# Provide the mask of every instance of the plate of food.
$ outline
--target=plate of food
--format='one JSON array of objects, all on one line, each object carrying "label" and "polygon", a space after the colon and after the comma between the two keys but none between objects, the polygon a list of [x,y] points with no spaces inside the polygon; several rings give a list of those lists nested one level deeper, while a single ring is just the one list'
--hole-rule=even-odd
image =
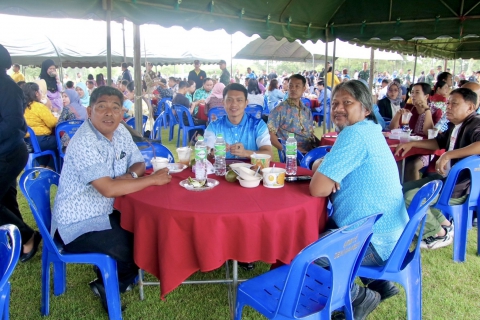
[{"label": "plate of food", "polygon": [[168,167],[169,171],[169,173],[177,173],[182,172],[186,167],[187,169],[187,165],[180,163],[169,163],[167,167]]},{"label": "plate of food", "polygon": [[209,178],[202,182],[190,177],[182,181],[178,184],[186,189],[192,191],[204,191],[212,189],[219,184],[219,181],[212,179]]}]

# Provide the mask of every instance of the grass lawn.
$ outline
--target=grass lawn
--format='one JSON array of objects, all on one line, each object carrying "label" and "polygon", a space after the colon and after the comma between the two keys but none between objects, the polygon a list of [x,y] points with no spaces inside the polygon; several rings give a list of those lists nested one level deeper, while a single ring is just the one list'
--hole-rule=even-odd
[{"label": "grass lawn", "polygon": [[[422,251],[423,277],[423,319],[479,319],[480,297],[480,257],[476,257],[477,239],[477,228],[469,231],[466,262],[461,264],[454,263],[452,259],[452,246],[432,251]],[[229,319],[229,310],[227,296],[227,287],[223,285],[182,285],[168,295],[165,301],[160,300],[159,286],[145,286],[145,301],[139,301],[138,288],[122,295],[122,301],[127,307],[123,314],[125,319]],[[108,319],[101,305],[99,299],[94,297],[87,284],[96,277],[90,265],[67,265],[67,289],[65,294],[58,297],[53,296],[53,286],[50,297],[50,319]],[[40,292],[41,256],[39,252],[30,262],[18,264],[11,278],[11,290],[10,313],[12,319],[40,319]],[[405,296],[402,290],[400,295],[383,302],[368,319],[406,319],[406,307]],[[35,223],[27,204],[20,192],[18,198],[23,216],[29,225],[36,228]],[[239,277],[246,278],[261,274],[269,269],[269,264],[257,263],[255,271],[247,272],[240,269]],[[191,279],[221,278],[225,276],[225,269],[221,269],[208,273],[196,273]],[[265,319],[248,307],[244,311],[243,319]],[[168,136],[164,130],[163,135],[165,144],[176,157],[174,141],[167,144]],[[156,281],[154,277],[147,275],[146,281]],[[317,136],[321,136],[320,128],[316,128]],[[276,153],[274,160],[279,161]]]}]

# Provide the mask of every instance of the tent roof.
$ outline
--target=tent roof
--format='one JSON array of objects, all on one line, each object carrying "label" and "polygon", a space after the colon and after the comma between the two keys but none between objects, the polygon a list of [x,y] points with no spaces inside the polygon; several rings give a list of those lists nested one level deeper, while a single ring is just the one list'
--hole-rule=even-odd
[{"label": "tent roof", "polygon": [[357,44],[384,50],[400,52],[405,54],[434,57],[445,59],[460,59],[458,58],[468,59],[472,58],[476,59],[480,58],[480,38],[476,36],[472,37],[467,36],[461,39],[449,38],[443,38],[431,40],[424,39],[404,41],[406,40],[393,40],[385,41],[373,39],[362,41],[354,39],[349,42]]},{"label": "tent roof", "polygon": [[60,5],[57,0],[3,0],[0,6],[0,13],[20,15],[48,17],[69,17],[73,18],[105,20],[106,15],[103,9],[103,2],[107,3],[112,2],[112,11],[111,16],[114,21],[120,21],[125,18],[137,24],[152,23],[167,27],[178,25],[187,29],[198,27],[210,31],[224,28],[229,34],[240,30],[247,35],[259,34],[263,39],[271,35],[278,39],[285,37],[289,40],[325,40],[325,34],[330,33],[329,39],[338,38],[346,41],[355,38],[362,40],[374,38],[388,40],[395,36],[408,40],[418,36],[433,39],[443,35],[457,38],[467,34],[476,34],[480,28],[480,8],[478,0],[410,0],[373,1],[335,0],[313,2],[309,0],[242,0],[141,0],[62,0]]},{"label": "tent roof", "polygon": [[[369,48],[362,47],[339,40],[336,40],[335,57],[338,58],[361,59],[368,60],[370,59],[371,51]],[[376,50],[374,56],[375,60],[384,60],[399,61],[404,60],[400,54],[391,52],[387,52]],[[309,41],[304,44],[304,45],[309,51],[314,52],[325,53],[325,43],[319,41],[314,44]],[[334,45],[333,41],[328,43],[328,56],[331,57],[333,56],[333,49]]]},{"label": "tent roof", "polygon": [[[257,38],[249,43],[234,56],[235,59],[266,60],[289,61],[303,62],[312,60],[312,55],[306,48],[296,41],[290,42],[284,38],[278,41],[273,37],[271,36],[266,39]],[[314,60],[324,60],[324,56],[319,54],[314,54]]]}]

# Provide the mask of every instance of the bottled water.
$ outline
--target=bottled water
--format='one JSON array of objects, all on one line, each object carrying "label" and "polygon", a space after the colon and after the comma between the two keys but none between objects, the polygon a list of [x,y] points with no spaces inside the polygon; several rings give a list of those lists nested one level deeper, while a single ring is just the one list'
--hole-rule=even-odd
[{"label": "bottled water", "polygon": [[297,169],[297,142],[295,138],[294,137],[294,133],[289,133],[289,136],[286,142],[286,174],[289,175],[296,175]]},{"label": "bottled water", "polygon": [[226,144],[222,134],[217,134],[217,136],[214,147],[215,149],[215,164],[214,162],[215,174],[218,176],[224,176],[226,171],[226,164],[225,160],[226,154]]},{"label": "bottled water", "polygon": [[207,147],[204,142],[204,138],[201,136],[199,136],[197,141],[195,145],[195,179],[200,182],[204,182],[207,178],[206,170],[207,168],[206,164],[207,158]]}]

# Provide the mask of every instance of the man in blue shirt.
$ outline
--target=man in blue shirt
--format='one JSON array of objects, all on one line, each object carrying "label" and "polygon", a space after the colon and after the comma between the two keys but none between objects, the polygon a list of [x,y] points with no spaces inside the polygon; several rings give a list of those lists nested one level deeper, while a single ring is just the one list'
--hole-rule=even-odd
[{"label": "man in blue shirt", "polygon": [[[315,173],[310,184],[310,192],[315,197],[330,197],[334,210],[330,224],[342,227],[369,216],[380,212],[384,215],[377,221],[373,229],[373,235],[362,264],[374,266],[384,265],[390,256],[408,221],[408,217],[403,199],[402,188],[398,176],[396,163],[373,113],[373,106],[370,91],[359,80],[351,80],[336,86],[333,92],[331,117],[340,132],[335,143],[320,165],[314,166]],[[352,287],[351,295],[355,319],[363,319],[376,308],[380,301],[388,298],[398,293],[398,288],[389,281],[361,279],[369,288],[360,287],[356,284]]]},{"label": "man in blue shirt", "polygon": [[247,96],[248,96],[246,88],[240,84],[232,83],[225,87],[223,93],[224,101],[224,105],[227,115],[209,124],[205,132],[205,141],[207,145],[211,150],[210,154],[213,154],[213,150],[217,134],[222,133],[226,143],[227,158],[249,158],[253,153],[262,154],[269,154],[272,158],[272,151],[269,134],[265,123],[262,119],[258,119],[251,115],[244,112],[248,104]]},{"label": "man in blue shirt", "polygon": [[[126,128],[120,125],[123,114],[122,106],[123,94],[117,89],[107,86],[103,86],[96,89],[90,97],[90,105],[87,109],[89,120],[85,121],[70,141],[67,150],[53,210],[51,230],[52,237],[57,232],[63,242],[65,251],[76,253],[100,253],[107,254],[116,260],[120,292],[124,292],[135,279],[138,269],[133,258],[133,235],[120,227],[120,213],[113,208],[114,198],[141,190],[149,186],[167,184],[171,179],[167,169],[160,170],[149,176],[144,177],[145,165],[143,157]],[[102,304],[107,311],[107,305],[105,291],[102,280],[101,273],[97,272],[98,278],[89,284],[93,292],[101,298]]]},{"label": "man in blue shirt", "polygon": [[253,72],[255,71],[252,71],[250,67],[248,67],[247,70],[246,78],[249,79],[257,79],[257,75]]},{"label": "man in blue shirt", "polygon": [[330,105],[331,93],[331,92],[327,87],[325,90],[324,82],[323,80],[317,82],[317,86],[316,88],[318,92],[318,97],[319,107],[318,107],[314,109],[318,112],[320,112],[324,109],[325,93],[326,91],[327,97],[327,105]]}]

